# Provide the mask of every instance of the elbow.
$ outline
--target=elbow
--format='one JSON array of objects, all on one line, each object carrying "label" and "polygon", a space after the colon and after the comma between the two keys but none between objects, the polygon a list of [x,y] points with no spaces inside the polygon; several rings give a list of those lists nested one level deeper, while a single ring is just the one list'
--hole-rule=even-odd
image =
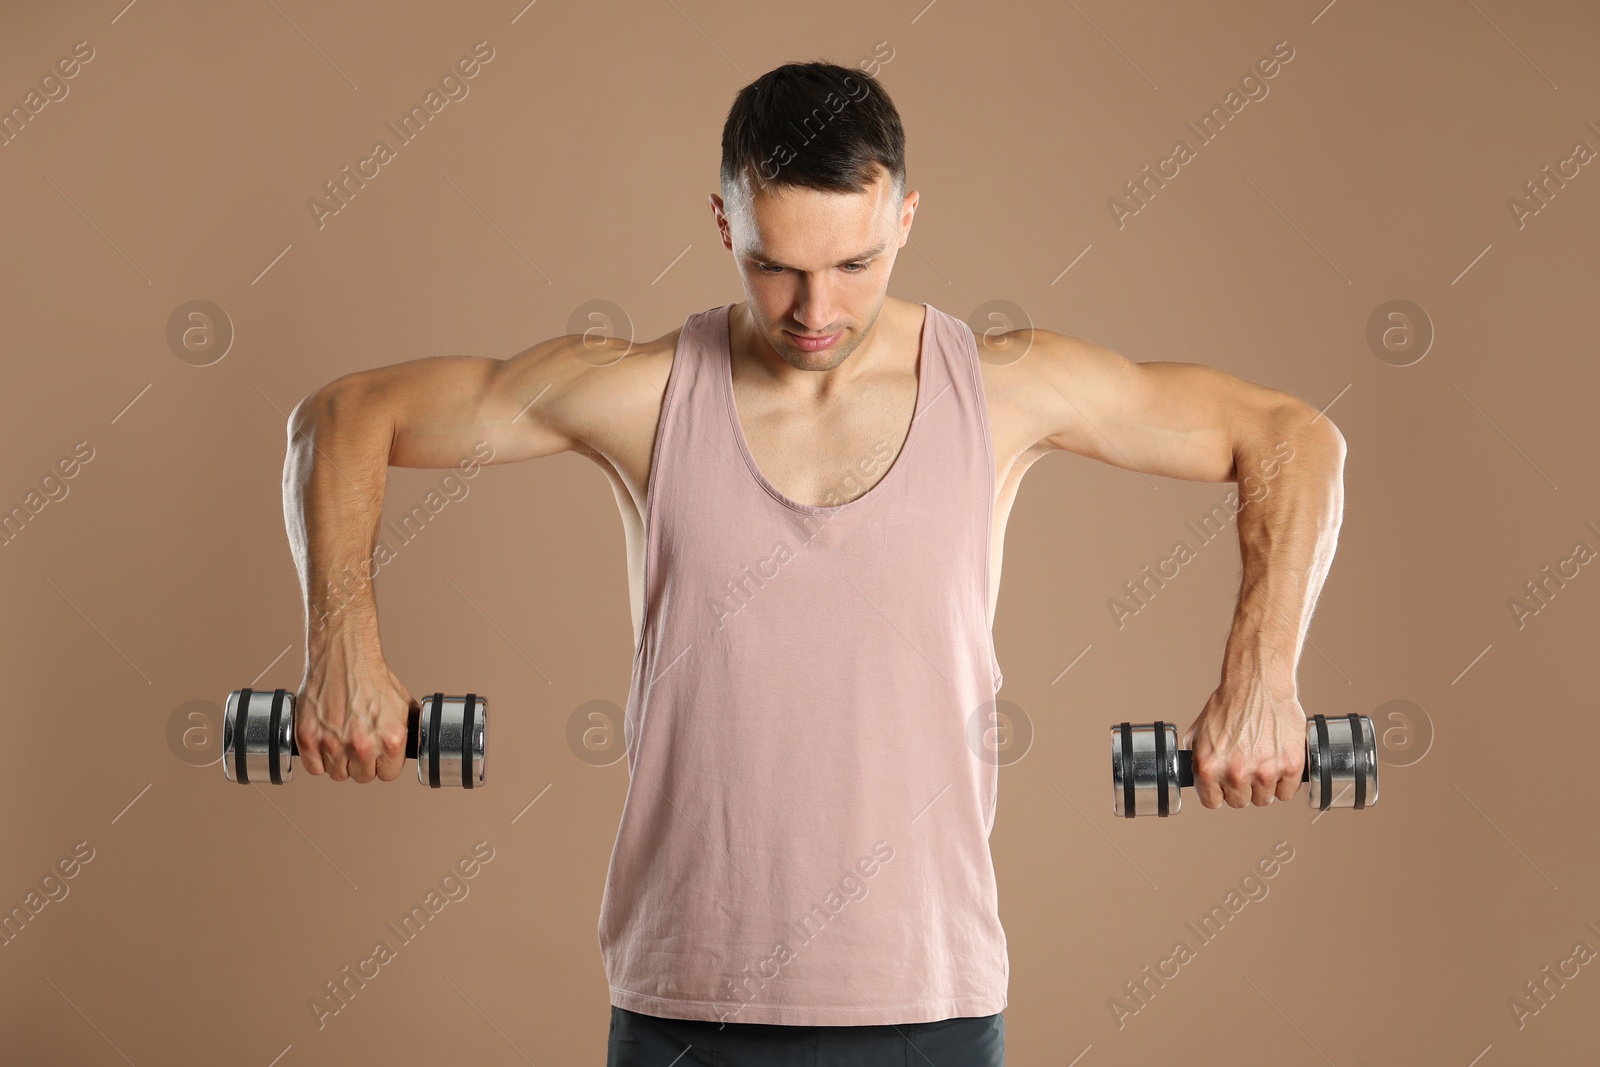
[{"label": "elbow", "polygon": [[299,436],[313,432],[319,421],[329,415],[337,398],[350,390],[354,380],[351,375],[346,375],[329,382],[301,398],[289,414],[287,421],[287,430],[291,440]]},{"label": "elbow", "polygon": [[1299,426],[1300,441],[1295,445],[1298,451],[1302,446],[1315,463],[1322,469],[1327,483],[1335,493],[1341,493],[1347,449],[1344,435],[1329,418],[1310,405],[1306,405],[1295,418]]},{"label": "elbow", "polygon": [[304,453],[308,460],[313,453],[354,449],[361,457],[381,456],[387,465],[392,465],[395,426],[390,413],[381,402],[381,395],[371,378],[357,372],[333,380],[302,398],[287,418],[288,446],[291,452]]},{"label": "elbow", "polygon": [[1226,480],[1236,480],[1251,456],[1276,456],[1280,462],[1286,462],[1303,451],[1328,457],[1337,468],[1342,468],[1346,453],[1345,437],[1330,419],[1316,408],[1303,400],[1289,398],[1261,407],[1255,414],[1255,418],[1245,424],[1247,428],[1235,434],[1231,446],[1233,464]]},{"label": "elbow", "polygon": [[291,440],[304,432],[308,432],[314,423],[324,402],[324,387],[301,398],[291,411],[287,419],[287,431]]},{"label": "elbow", "polygon": [[1312,419],[1307,428],[1316,430],[1325,441],[1331,455],[1338,466],[1342,468],[1347,452],[1346,442],[1341,430],[1324,414],[1320,414],[1311,408]]},{"label": "elbow", "polygon": [[1275,414],[1273,433],[1280,440],[1287,436],[1297,436],[1302,440],[1321,447],[1342,466],[1347,451],[1345,438],[1338,428],[1327,415],[1302,399],[1283,405]]}]

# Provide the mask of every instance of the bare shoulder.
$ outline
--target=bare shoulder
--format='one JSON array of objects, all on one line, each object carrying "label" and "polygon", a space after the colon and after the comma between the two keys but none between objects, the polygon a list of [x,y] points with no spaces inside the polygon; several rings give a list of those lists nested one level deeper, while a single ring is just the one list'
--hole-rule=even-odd
[{"label": "bare shoulder", "polygon": [[639,440],[651,440],[682,325],[648,340],[597,334],[571,334],[550,338],[504,360],[503,373],[518,379],[508,393],[524,400],[529,413],[559,427],[576,453],[614,457],[629,451]]},{"label": "bare shoulder", "polygon": [[1061,422],[1060,407],[1071,405],[1075,381],[1081,376],[1103,370],[1108,357],[1121,358],[1093,343],[1071,335],[1035,327],[1007,330],[974,330],[997,453],[1014,456],[1052,451],[1059,446],[1050,439]]}]

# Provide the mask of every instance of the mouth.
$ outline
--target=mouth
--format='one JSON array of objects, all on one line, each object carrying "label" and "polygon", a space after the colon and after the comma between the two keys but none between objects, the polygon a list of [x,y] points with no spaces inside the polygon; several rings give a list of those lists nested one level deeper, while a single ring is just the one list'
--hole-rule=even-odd
[{"label": "mouth", "polygon": [[788,330],[782,331],[799,347],[807,351],[819,351],[832,346],[842,337],[842,331],[826,335],[801,335]]}]

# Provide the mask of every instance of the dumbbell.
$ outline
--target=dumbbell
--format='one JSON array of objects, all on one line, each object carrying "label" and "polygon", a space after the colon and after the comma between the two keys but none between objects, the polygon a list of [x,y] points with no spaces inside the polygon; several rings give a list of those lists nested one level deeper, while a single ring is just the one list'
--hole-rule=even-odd
[{"label": "dumbbell", "polygon": [[[1178,748],[1175,723],[1157,721],[1152,724],[1123,723],[1111,727],[1114,814],[1120,817],[1155,814],[1164,817],[1181,811],[1181,786],[1193,786],[1192,751]],[[1378,798],[1378,771],[1374,729],[1369,717],[1352,713],[1344,716],[1315,715],[1307,718],[1306,759],[1301,781],[1310,783],[1309,806],[1325,811],[1332,807],[1361,809],[1373,806]]]},{"label": "dumbbell", "polygon": [[[422,699],[422,706],[409,708],[405,758],[416,760],[418,781],[431,787],[456,786],[481,789],[485,781],[487,699],[475,693],[460,697],[435,693]],[[227,780],[245,784],[255,781],[279,784],[292,780],[293,756],[300,754],[294,735],[295,694],[282,688],[267,692],[246,688],[229,693],[223,720],[223,767]]]}]

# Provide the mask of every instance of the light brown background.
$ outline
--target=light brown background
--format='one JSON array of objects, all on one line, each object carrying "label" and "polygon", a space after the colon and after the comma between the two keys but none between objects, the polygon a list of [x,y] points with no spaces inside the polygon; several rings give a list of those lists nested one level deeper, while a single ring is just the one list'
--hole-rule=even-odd
[{"label": "light brown background", "polygon": [[[967,317],[987,299],[1012,300],[1038,325],[1092,339],[1135,359],[1205,362],[1324,405],[1349,442],[1344,529],[1298,675],[1307,711],[1374,713],[1391,699],[1414,701],[1434,738],[1420,762],[1390,733],[1379,807],[1312,818],[1302,802],[1119,824],[1109,815],[1106,728],[1120,719],[1192,721],[1214,684],[1239,577],[1236,544],[1214,543],[1120,632],[1105,603],[1231,487],[1146,478],[1062,453],[1034,468],[1012,517],[996,631],[1007,699],[1034,725],[1033,749],[1005,771],[993,845],[1012,966],[1007,1024],[1010,1063],[1537,1064],[1592,1047],[1600,964],[1589,965],[1519,1032],[1506,1001],[1600,926],[1600,871],[1592,831],[1598,578],[1588,566],[1519,631],[1506,602],[1600,523],[1594,427],[1600,164],[1591,163],[1520,230],[1506,202],[1580,140],[1600,150],[1599,13],[1588,3],[1002,3],[756,5],[710,2],[233,5],[8,4],[0,20],[0,103],[16,102],[80,39],[97,55],[0,155],[4,417],[0,501],[9,509],[80,439],[96,456],[0,555],[8,705],[0,905],[10,909],[81,839],[96,856],[0,955],[0,1060],[30,1064],[601,1063],[608,1007],[594,924],[626,781],[625,763],[589,767],[567,747],[567,719],[586,700],[626,701],[631,648],[621,532],[609,487],[576,455],[484,470],[378,580],[385,654],[412,690],[488,693],[496,717],[489,789],[469,794],[298,776],[290,787],[240,789],[168,743],[175,711],[247,684],[297,686],[303,663],[299,591],[286,545],[279,487],[288,410],[341,372],[443,352],[508,356],[567,327],[586,300],[612,300],[642,338],[743,293],[708,213],[723,118],[737,88],[781,62],[821,57],[852,66],[887,40],[894,56],[879,74],[903,113],[920,209],[890,292]],[[470,888],[319,1032],[307,1004],[480,839],[497,850]],[[1280,39],[1296,49],[1269,89],[1121,230],[1106,201],[1177,138]],[[305,202],[481,39],[496,58],[321,231]],[[1281,839],[1296,858],[1121,1031],[1106,1004]],[[238,333],[226,358],[202,368],[178,360],[164,338],[173,309],[197,297],[222,306]],[[1396,297],[1419,303],[1438,333],[1425,359],[1395,368],[1366,346],[1367,317]],[[394,470],[386,514],[410,509],[443,472]]]}]

